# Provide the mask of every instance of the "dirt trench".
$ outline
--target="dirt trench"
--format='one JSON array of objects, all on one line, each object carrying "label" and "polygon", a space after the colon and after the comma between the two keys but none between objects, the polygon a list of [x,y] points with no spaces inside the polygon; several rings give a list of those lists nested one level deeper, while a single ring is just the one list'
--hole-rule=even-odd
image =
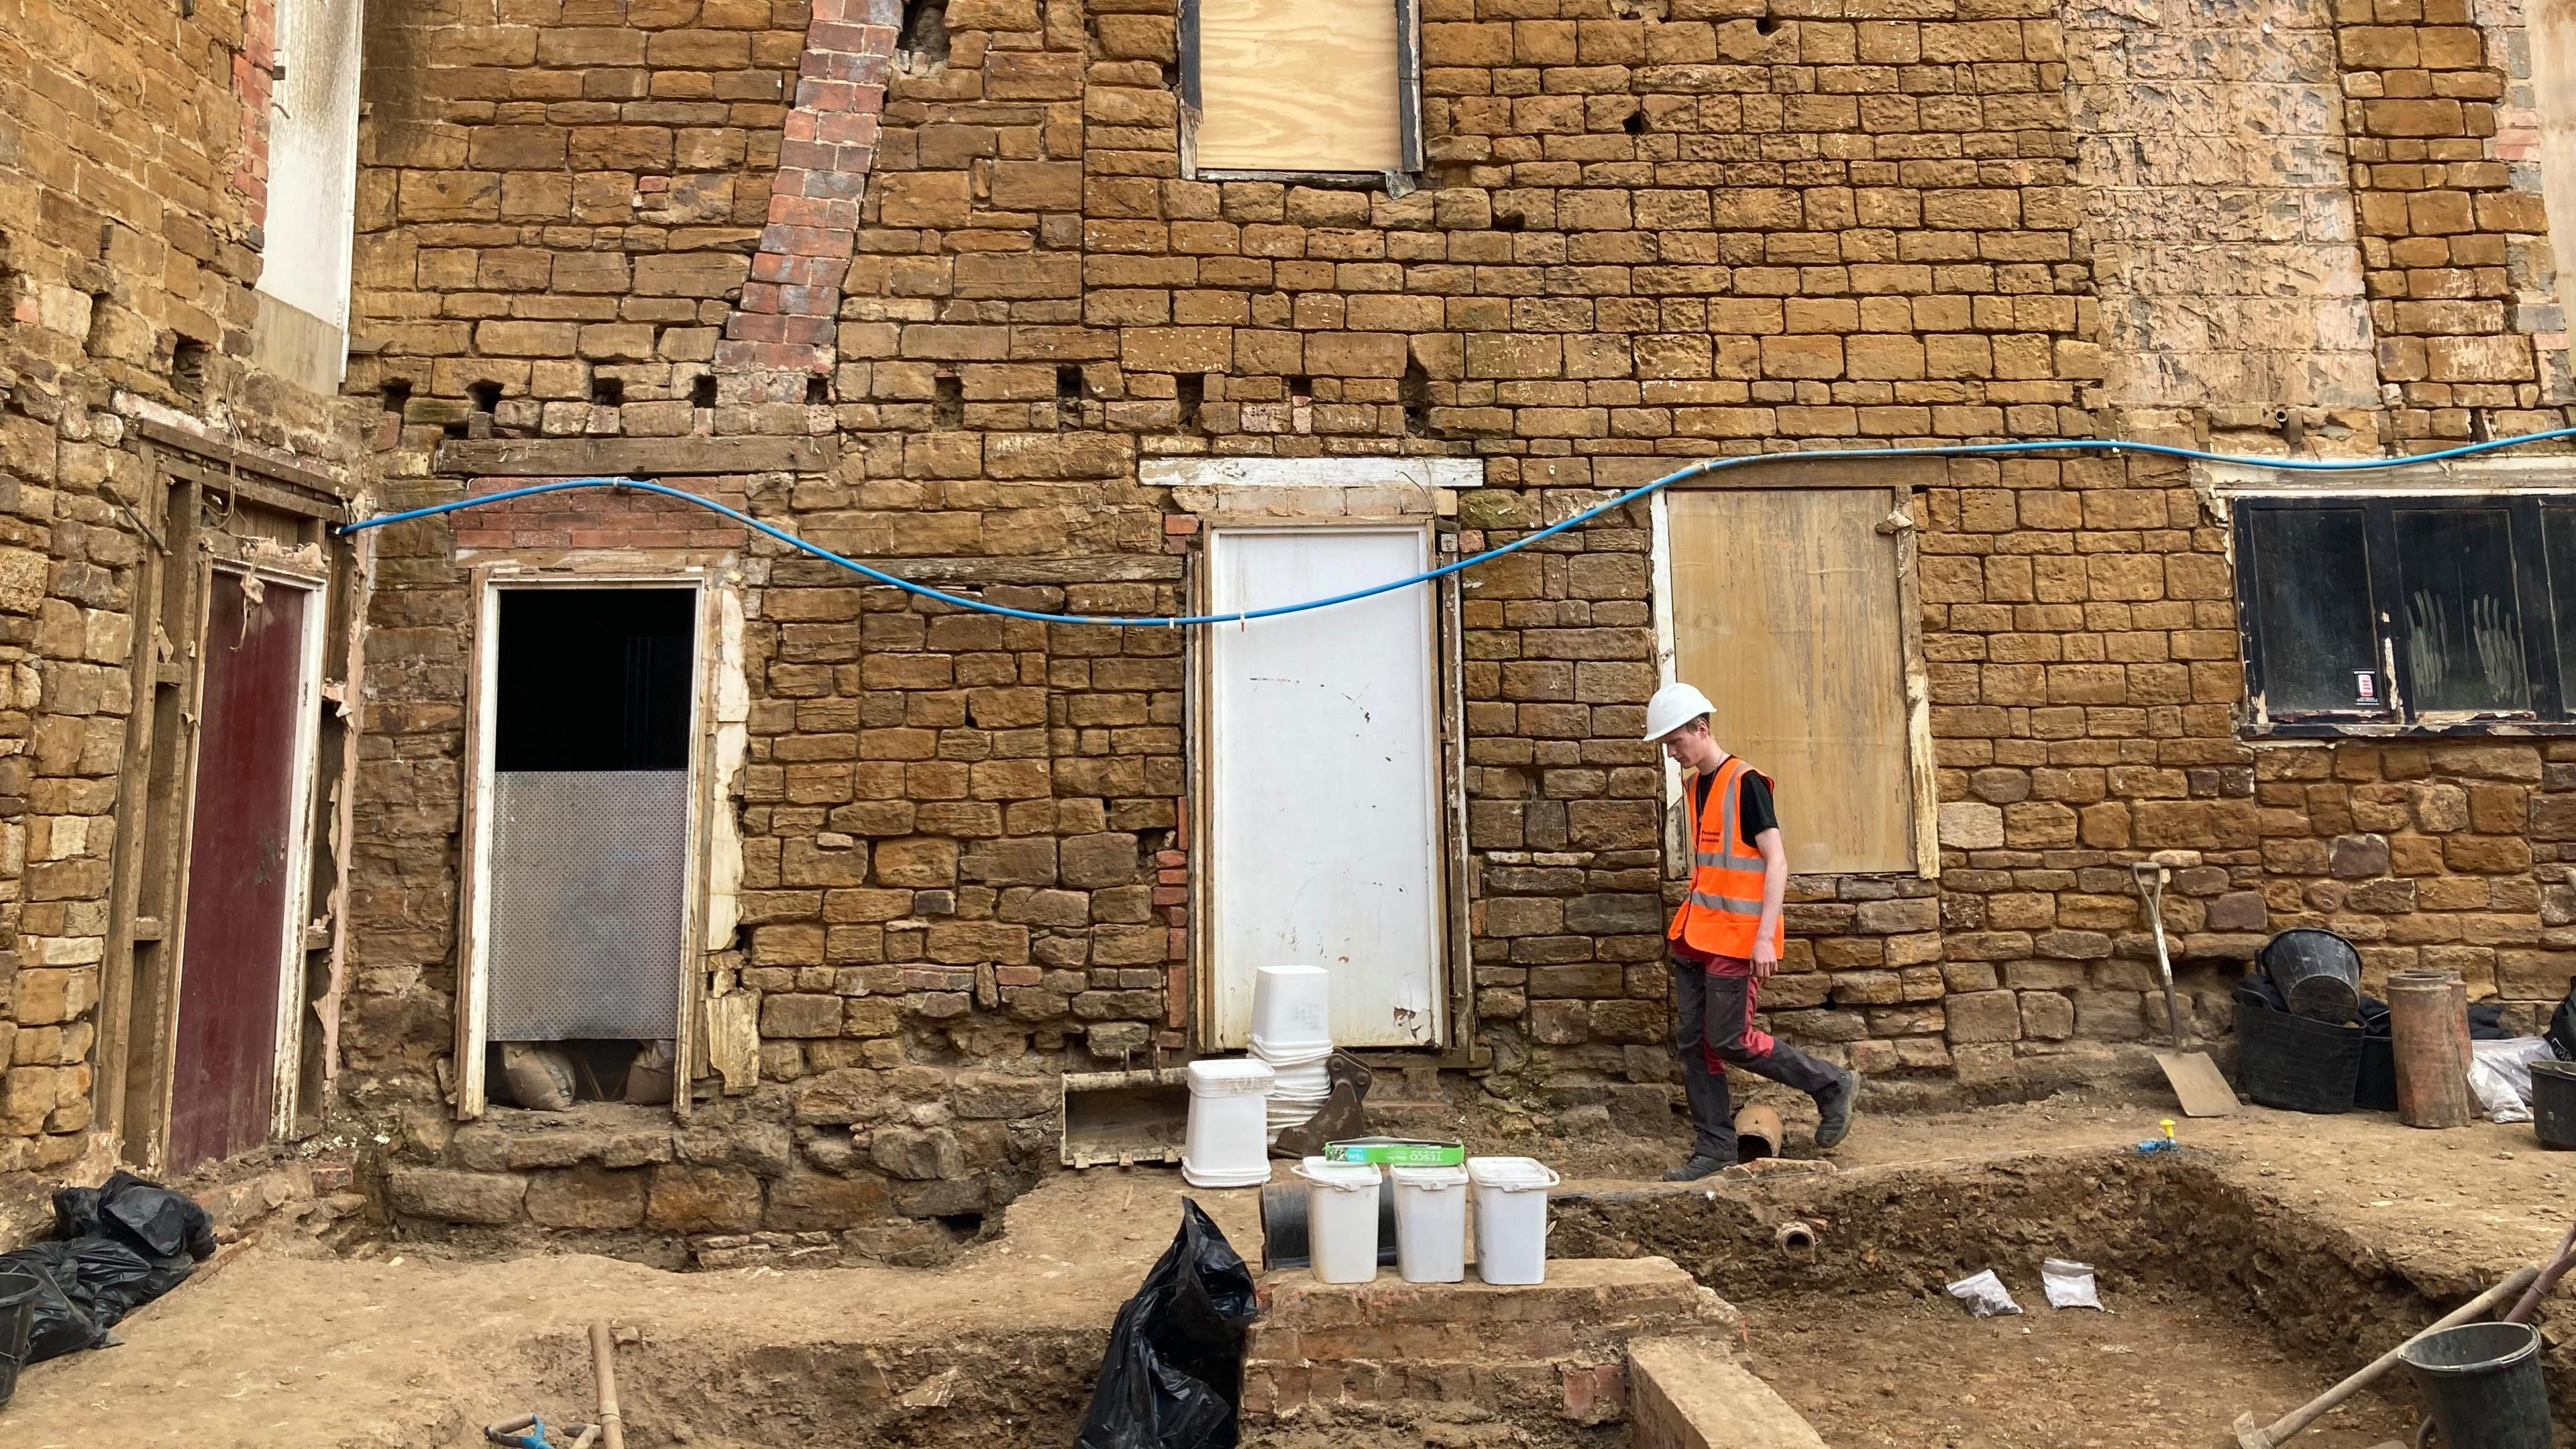
[{"label": "dirt trench", "polygon": [[[1762,1181],[1715,1190],[1625,1189],[1573,1194],[1558,1202],[1551,1251],[1567,1255],[1666,1254],[1744,1312],[1750,1365],[1805,1414],[1834,1449],[2014,1449],[2195,1449],[2223,1441],[2239,1409],[2269,1418],[2303,1401],[2509,1271],[2478,1252],[2410,1249],[2402,1259],[2286,1199],[2229,1179],[2206,1154],[2098,1151]],[[2311,1431],[2313,1449],[2358,1449],[2411,1435],[2418,1407],[2402,1371]],[[2043,1296],[2038,1264],[2051,1256],[2091,1263],[2108,1314],[2051,1310]],[[1945,1286],[1987,1268],[1999,1272],[2024,1315],[1974,1321]],[[2548,1358],[2554,1396],[2564,1402],[2572,1351],[2562,1344]],[[1776,1233],[1791,1220],[1814,1229],[1814,1250],[1784,1250]]]}]

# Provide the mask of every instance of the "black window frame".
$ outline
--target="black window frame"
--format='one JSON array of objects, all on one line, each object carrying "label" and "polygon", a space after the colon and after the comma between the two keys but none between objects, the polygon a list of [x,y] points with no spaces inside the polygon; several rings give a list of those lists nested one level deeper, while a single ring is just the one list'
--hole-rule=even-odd
[{"label": "black window frame", "polygon": [[[2576,613],[2576,569],[2565,580],[2551,580],[2546,545],[2546,511],[2563,509],[2576,525],[2576,490],[2524,492],[2237,495],[2230,500],[2236,610],[2246,693],[2240,723],[2244,733],[2255,736],[2391,736],[2576,735],[2576,677],[2562,678],[2556,597],[2563,592]],[[2397,526],[2401,511],[2448,510],[2504,512],[2510,520],[2513,590],[2530,708],[2518,710],[2419,711],[2414,704],[2417,682],[2400,617],[2404,597]],[[2366,602],[2375,653],[2378,704],[2278,712],[2269,708],[2264,666],[2265,623],[2259,604],[2267,563],[2253,543],[2253,521],[2259,514],[2276,510],[2357,511],[2364,515]]]}]

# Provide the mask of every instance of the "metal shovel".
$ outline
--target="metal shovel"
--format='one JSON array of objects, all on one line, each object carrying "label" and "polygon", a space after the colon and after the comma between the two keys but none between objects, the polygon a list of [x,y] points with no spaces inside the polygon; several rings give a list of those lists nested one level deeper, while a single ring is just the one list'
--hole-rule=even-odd
[{"label": "metal shovel", "polygon": [[2154,1054],[2187,1117],[2231,1116],[2241,1104],[2207,1053],[2179,1051],[2182,1040],[2178,1006],[2162,916],[2162,891],[2170,879],[2170,869],[2159,860],[2134,862],[2130,868],[2152,930],[2160,978],[2167,1009],[2169,1039],[2178,1050]]}]

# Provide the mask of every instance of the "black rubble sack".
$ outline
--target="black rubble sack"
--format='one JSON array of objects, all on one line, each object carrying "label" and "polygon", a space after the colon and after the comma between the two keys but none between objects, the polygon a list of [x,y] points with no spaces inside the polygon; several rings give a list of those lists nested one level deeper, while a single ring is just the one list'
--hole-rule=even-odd
[{"label": "black rubble sack", "polygon": [[136,1308],[158,1298],[187,1278],[217,1248],[211,1216],[187,1197],[121,1170],[99,1189],[69,1188],[54,1193],[55,1238],[0,1257],[0,1267],[32,1272],[42,1285],[35,1301],[27,1363],[117,1341],[110,1330]]},{"label": "black rubble sack", "polygon": [[25,1363],[38,1362],[105,1343],[110,1336],[73,1302],[57,1272],[33,1250],[0,1255],[0,1270],[15,1270],[35,1279],[38,1289],[33,1301]]},{"label": "black rubble sack", "polygon": [[1183,1220],[1174,1240],[1118,1314],[1075,1449],[1235,1449],[1239,1434],[1238,1410],[1244,1331],[1259,1313],[1250,1271],[1209,1217],[1191,1200],[1183,1199]]}]

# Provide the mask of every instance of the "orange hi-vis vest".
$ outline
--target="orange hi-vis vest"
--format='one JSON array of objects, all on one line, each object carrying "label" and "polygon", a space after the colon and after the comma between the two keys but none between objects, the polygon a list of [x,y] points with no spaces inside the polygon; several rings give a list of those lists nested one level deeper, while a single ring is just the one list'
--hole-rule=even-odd
[{"label": "orange hi-vis vest", "polygon": [[[1684,796],[1695,857],[1688,894],[1673,919],[1667,936],[1709,955],[1749,959],[1756,939],[1763,903],[1765,864],[1759,852],[1742,840],[1739,825],[1741,781],[1751,766],[1731,755],[1719,765],[1708,798],[1718,808],[1702,811],[1695,782],[1685,785]],[[1775,953],[1783,948],[1783,930],[1775,921],[1770,940]]]}]

